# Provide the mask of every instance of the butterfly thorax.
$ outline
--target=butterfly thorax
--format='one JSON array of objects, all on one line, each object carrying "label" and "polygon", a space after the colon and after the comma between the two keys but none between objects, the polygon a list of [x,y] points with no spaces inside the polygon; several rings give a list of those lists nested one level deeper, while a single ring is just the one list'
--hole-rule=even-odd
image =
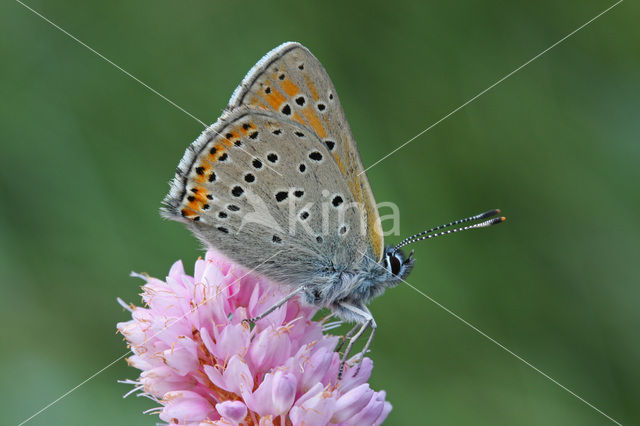
[{"label": "butterfly thorax", "polygon": [[[371,256],[365,255],[356,262],[349,264],[338,264],[331,262],[323,267],[315,280],[304,285],[303,299],[307,304],[331,309],[337,316],[346,321],[353,322],[361,322],[362,318],[343,308],[343,304],[355,306],[366,306],[373,299],[383,294],[386,289],[395,286],[410,273],[413,266],[413,259],[405,257],[401,250],[394,253],[390,247],[385,250],[385,255],[381,261],[375,261]],[[392,264],[389,260],[392,256],[398,262]]]}]

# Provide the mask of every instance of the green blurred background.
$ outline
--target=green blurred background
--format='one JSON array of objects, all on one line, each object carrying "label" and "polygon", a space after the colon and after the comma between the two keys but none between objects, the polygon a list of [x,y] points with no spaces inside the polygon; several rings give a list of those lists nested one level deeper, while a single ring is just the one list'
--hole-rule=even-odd
[{"label": "green blurred background", "polygon": [[[640,38],[638,5],[628,0],[369,171],[377,201],[393,201],[400,206],[402,235],[463,216],[499,206],[510,220],[496,228],[425,242],[415,247],[418,263],[408,281],[623,424],[640,424],[640,321],[639,224]],[[188,269],[200,252],[199,245],[181,225],[160,220],[157,209],[184,148],[203,130],[199,124],[12,0],[0,4],[0,143],[0,261],[1,279],[0,424],[17,424],[125,352],[125,345],[114,326],[128,317],[115,298],[138,303],[140,281],[127,277],[131,269],[162,277],[176,259],[184,259]],[[540,1],[368,2],[149,1],[84,2],[31,0],[27,3],[205,122],[214,122],[245,73],[266,51],[287,40],[301,41],[324,63],[339,93],[365,162],[369,165],[614,3],[600,0],[573,2]],[[387,424],[562,425],[611,424],[607,419],[406,286],[401,284],[371,305],[380,327],[373,348],[373,388],[386,389],[394,407]],[[31,425],[94,424],[154,424],[158,418],[140,414],[153,403],[143,398],[120,398],[131,387],[115,382],[138,374],[121,360],[32,420]]]}]

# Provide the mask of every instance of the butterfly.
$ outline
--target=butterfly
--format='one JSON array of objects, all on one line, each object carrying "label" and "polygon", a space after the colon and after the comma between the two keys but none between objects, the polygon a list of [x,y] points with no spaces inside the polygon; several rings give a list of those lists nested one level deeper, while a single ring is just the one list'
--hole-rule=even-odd
[{"label": "butterfly", "polygon": [[297,295],[308,305],[329,308],[339,319],[357,324],[344,338],[349,341],[342,356],[340,375],[355,341],[371,328],[371,332],[358,358],[360,362],[369,348],[377,326],[367,304],[390,287],[395,286],[409,274],[414,264],[413,252],[407,257],[400,248],[416,241],[460,230],[489,226],[505,219],[497,218],[466,227],[433,234],[436,230],[461,223],[485,219],[500,213],[495,210],[427,230],[406,239],[396,246],[385,247],[379,214],[356,144],[333,84],[320,62],[301,43],[287,42],[270,51],[252,68],[233,94],[223,115],[188,147],[177,168],[161,210],[163,217],[182,222],[208,247],[214,248],[240,264],[288,288],[289,292],[285,298],[249,322],[256,322]]}]

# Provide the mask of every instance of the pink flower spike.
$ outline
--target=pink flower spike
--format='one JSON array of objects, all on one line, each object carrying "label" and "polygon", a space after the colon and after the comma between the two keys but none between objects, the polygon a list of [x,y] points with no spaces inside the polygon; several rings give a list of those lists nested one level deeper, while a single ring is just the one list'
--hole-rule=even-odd
[{"label": "pink flower spike", "polygon": [[149,397],[161,406],[147,411],[156,413],[167,423],[189,426],[210,425],[379,425],[385,420],[391,409],[384,392],[375,392],[367,385],[373,366],[370,358],[364,358],[360,372],[355,376],[356,368],[348,365],[342,380],[337,379],[339,356],[334,350],[339,339],[323,331],[322,324],[313,320],[318,308],[304,305],[295,297],[251,328],[241,320],[266,310],[290,291],[287,287],[276,284],[253,274],[214,251],[209,251],[204,258],[197,261],[194,276],[186,275],[181,261],[174,263],[165,281],[143,275],[143,308],[121,303],[131,316],[131,320],[119,323],[117,327],[129,344],[134,355],[127,360],[131,366],[141,370],[138,379],[125,382],[135,386],[133,391]]}]

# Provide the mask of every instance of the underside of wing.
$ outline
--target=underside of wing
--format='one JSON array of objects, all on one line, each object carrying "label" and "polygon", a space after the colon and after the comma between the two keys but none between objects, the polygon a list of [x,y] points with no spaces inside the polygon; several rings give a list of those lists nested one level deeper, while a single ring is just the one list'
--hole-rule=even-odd
[{"label": "underside of wing", "polygon": [[327,150],[314,133],[301,124],[273,112],[246,107],[239,107],[227,112],[190,145],[178,167],[169,193],[164,200],[163,216],[185,223],[205,245],[216,248],[239,263],[280,282],[298,285],[317,275],[322,268],[335,264],[356,264],[357,248],[367,243],[361,212],[348,206],[354,202],[349,188]]},{"label": "underside of wing", "polygon": [[380,221],[375,201],[359,155],[357,147],[335,89],[327,73],[319,61],[303,46],[298,43],[289,42],[282,45],[271,51],[259,62],[255,65],[234,93],[230,101],[230,110],[244,105],[273,112],[300,124],[313,132],[330,153],[340,173],[348,186],[354,200],[362,205],[363,220],[366,225],[367,240],[364,247],[368,249],[368,255],[377,260],[381,260],[383,248],[383,239]]}]

